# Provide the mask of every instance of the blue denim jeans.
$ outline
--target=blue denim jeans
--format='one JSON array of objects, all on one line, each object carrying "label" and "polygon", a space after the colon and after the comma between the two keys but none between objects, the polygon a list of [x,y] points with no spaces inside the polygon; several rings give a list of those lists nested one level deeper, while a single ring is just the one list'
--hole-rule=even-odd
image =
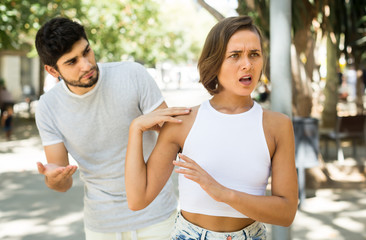
[{"label": "blue denim jeans", "polygon": [[241,230],[234,232],[216,232],[204,229],[189,222],[182,216],[180,212],[179,212],[176,218],[175,223],[174,230],[173,230],[171,239],[174,240],[266,240],[266,228],[264,224],[257,221],[248,226]]}]

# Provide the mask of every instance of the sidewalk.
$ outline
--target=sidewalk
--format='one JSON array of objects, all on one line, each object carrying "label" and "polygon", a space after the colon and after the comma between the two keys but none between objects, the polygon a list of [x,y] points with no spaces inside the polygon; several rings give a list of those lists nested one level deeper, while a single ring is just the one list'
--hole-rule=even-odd
[{"label": "sidewalk", "polygon": [[[73,188],[65,193],[58,193],[48,189],[45,185],[42,176],[37,173],[36,166],[37,161],[46,162],[37,129],[32,119],[15,119],[14,140],[6,142],[1,131],[0,140],[0,240],[80,240],[84,239],[83,226],[83,216],[82,209],[83,187],[76,172]],[[334,173],[340,171],[339,178],[332,179],[334,184],[324,185],[315,190],[307,189],[307,197],[302,209],[298,210],[295,220],[291,227],[292,240],[314,239],[319,240],[366,240],[366,184],[359,181],[360,177],[356,177],[346,168],[337,168],[333,162],[326,162],[333,167],[326,168]],[[198,89],[192,90],[170,91],[164,92],[168,105],[173,106],[181,105],[183,99],[190,106],[198,104],[208,96]],[[361,151],[363,163],[366,159],[365,151]],[[269,232],[271,232],[271,226],[267,225]],[[350,163],[353,159],[347,158]],[[271,233],[269,233],[269,240],[271,239]]]}]

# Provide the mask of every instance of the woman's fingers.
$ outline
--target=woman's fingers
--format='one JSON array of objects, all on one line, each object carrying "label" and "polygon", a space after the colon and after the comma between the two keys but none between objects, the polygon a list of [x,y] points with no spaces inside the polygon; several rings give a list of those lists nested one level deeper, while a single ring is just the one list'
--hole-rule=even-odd
[{"label": "woman's fingers", "polygon": [[180,153],[179,152],[178,157],[187,162],[191,163],[195,163],[195,161],[188,157]]},{"label": "woman's fingers", "polygon": [[176,107],[172,108],[160,109],[153,111],[153,112],[142,115],[134,120],[132,126],[135,128],[139,129],[144,132],[149,130],[157,125],[161,127],[165,122],[178,123],[183,122],[179,119],[175,118],[176,116],[181,115],[189,114],[191,110],[190,108],[180,107]]},{"label": "woman's fingers", "polygon": [[196,163],[195,161],[184,155],[180,153],[178,155],[180,159],[184,160],[182,161],[175,161],[174,159],[173,163],[175,166],[187,169],[199,171],[200,169],[200,168]]},{"label": "woman's fingers", "polygon": [[163,114],[171,116],[182,115],[189,114],[191,110],[191,108],[181,107],[170,107],[172,108],[167,108],[160,110],[159,109],[159,113],[161,111]]}]

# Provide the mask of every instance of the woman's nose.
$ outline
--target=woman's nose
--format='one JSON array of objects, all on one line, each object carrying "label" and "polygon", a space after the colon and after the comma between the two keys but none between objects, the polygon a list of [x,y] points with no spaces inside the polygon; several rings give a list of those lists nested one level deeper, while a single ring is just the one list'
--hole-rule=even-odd
[{"label": "woman's nose", "polygon": [[249,69],[251,67],[251,63],[249,59],[247,57],[243,57],[243,59],[241,61],[241,69]]}]

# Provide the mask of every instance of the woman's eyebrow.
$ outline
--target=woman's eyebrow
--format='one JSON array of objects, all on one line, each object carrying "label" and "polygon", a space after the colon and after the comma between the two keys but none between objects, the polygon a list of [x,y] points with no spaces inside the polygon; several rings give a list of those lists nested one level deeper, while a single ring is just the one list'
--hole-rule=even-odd
[{"label": "woman's eyebrow", "polygon": [[[228,53],[241,53],[244,51],[240,50],[232,50],[230,51],[229,49]],[[260,52],[260,50],[258,49],[251,49],[253,50],[249,50],[249,52]]]}]

